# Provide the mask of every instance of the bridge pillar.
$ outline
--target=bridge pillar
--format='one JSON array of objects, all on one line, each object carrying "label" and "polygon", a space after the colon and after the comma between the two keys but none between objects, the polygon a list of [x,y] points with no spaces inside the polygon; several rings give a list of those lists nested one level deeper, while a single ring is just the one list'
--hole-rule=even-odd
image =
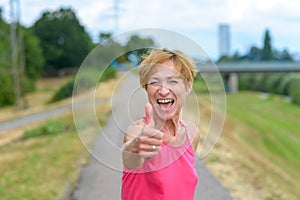
[{"label": "bridge pillar", "polygon": [[236,73],[229,73],[231,74],[226,74],[225,77],[225,88],[226,92],[230,93],[234,93],[238,92],[238,74]]}]

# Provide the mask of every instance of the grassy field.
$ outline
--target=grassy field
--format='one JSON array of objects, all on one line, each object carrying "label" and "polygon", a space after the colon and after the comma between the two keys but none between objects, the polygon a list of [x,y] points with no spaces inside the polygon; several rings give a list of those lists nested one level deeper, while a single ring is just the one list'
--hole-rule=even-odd
[{"label": "grassy field", "polygon": [[[40,136],[34,136],[26,138],[21,137],[26,131],[36,129],[45,130],[41,127],[46,127],[47,132],[52,133],[55,128],[50,126],[48,121],[9,131],[0,138],[0,145],[2,140],[6,139],[4,135],[12,135],[18,132],[17,137],[7,144],[0,146],[0,200],[12,200],[57,199],[63,199],[74,186],[79,176],[79,172],[81,168],[89,159],[89,155],[80,140],[75,129],[72,114],[70,113],[54,119],[66,128],[58,134],[51,134]],[[30,97],[35,97],[36,104],[33,104],[28,110],[20,111],[17,115],[13,115],[14,108],[7,108],[3,109],[9,118],[19,117],[28,114],[58,106],[71,103],[71,98],[65,100],[54,104],[46,104],[53,93],[59,87],[58,83],[62,84],[66,82],[67,78],[61,80],[49,79],[39,82],[39,87],[36,93],[30,95]],[[97,98],[107,98],[113,90],[116,80],[112,80],[101,84],[98,88],[96,95]],[[99,123],[103,125],[110,114],[110,103],[108,102],[97,106],[96,111]],[[98,135],[98,131],[88,127],[85,131],[90,135],[89,144],[92,144],[93,138]]]},{"label": "grassy field", "polygon": [[[221,181],[226,188],[230,191],[234,199],[264,199],[268,200],[283,199],[296,199],[300,196],[300,192],[297,188],[300,177],[299,168],[300,170],[300,132],[299,128],[300,110],[300,106],[289,103],[280,97],[272,96],[266,96],[261,94],[248,92],[240,92],[233,95],[227,95],[227,117],[222,135],[218,143],[212,153],[205,160],[209,167]],[[204,118],[209,119],[209,97],[202,94],[199,98],[200,105],[204,111]]]}]

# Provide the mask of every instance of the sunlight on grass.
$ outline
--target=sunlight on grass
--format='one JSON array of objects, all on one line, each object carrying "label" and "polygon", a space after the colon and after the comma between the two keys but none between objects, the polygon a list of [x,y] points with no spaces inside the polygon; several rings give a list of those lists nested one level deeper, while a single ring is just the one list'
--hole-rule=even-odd
[{"label": "sunlight on grass", "polygon": [[[17,129],[7,131],[7,134],[2,132],[0,144],[4,141],[0,147],[0,199],[2,200],[47,199],[56,199],[68,194],[66,192],[74,187],[77,181],[81,167],[86,164],[90,157],[84,146],[83,146],[75,129],[72,114],[70,113],[63,116],[57,117],[53,121],[41,122]],[[111,111],[111,107],[110,102],[105,101],[96,107],[97,120],[102,127],[104,125]],[[105,99],[112,93],[117,79],[101,84],[98,88],[96,98]],[[49,109],[54,106],[66,104],[70,104],[72,99],[70,98],[51,105],[46,105],[45,102],[39,102],[36,106],[29,109],[25,114],[42,110]],[[99,131],[86,125],[86,139],[85,144],[89,145],[93,144],[94,138],[98,136]],[[42,93],[54,92],[52,86],[56,87],[53,81],[47,80],[47,83],[41,83],[43,87],[49,89],[42,91],[37,91],[36,96]],[[52,130],[53,126],[58,126],[69,127],[56,130],[63,130],[58,133]],[[29,131],[29,137],[22,137],[25,131]],[[38,133],[41,130],[48,133]],[[45,97],[39,97],[40,100]]]},{"label": "sunlight on grass", "polygon": [[[15,199],[41,199],[53,199],[65,191],[65,189],[76,182],[80,168],[87,160],[89,156],[78,137],[76,130],[74,128],[67,131],[52,135],[39,135],[26,139],[22,139],[4,146],[0,148],[0,173],[1,177],[0,188],[0,193],[1,199]],[[106,103],[98,107],[99,112],[98,113],[100,121],[99,123],[103,125],[110,111],[110,105]],[[98,133],[92,129],[88,129],[90,136],[90,140],[86,142],[91,145]],[[73,122],[71,114],[59,120],[66,124],[72,125]]]},{"label": "sunlight on grass", "polygon": [[[300,143],[299,127],[300,111],[300,106],[297,106],[277,97],[263,98],[259,93],[243,92],[232,95],[227,95],[227,116],[223,132],[219,141],[210,155],[204,160],[208,166],[223,184],[230,192],[234,199],[296,199],[300,194],[297,188],[297,180],[300,180],[299,167],[300,169],[300,153],[299,149]],[[198,98],[203,111],[201,116],[204,121],[210,119],[208,114],[209,112],[208,95],[203,94]]]}]

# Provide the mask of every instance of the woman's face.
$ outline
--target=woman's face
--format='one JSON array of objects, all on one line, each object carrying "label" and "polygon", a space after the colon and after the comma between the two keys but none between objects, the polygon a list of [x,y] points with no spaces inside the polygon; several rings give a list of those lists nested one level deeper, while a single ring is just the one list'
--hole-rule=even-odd
[{"label": "woman's face", "polygon": [[185,102],[187,94],[191,89],[191,83],[188,83],[185,79],[176,69],[173,61],[169,60],[161,64],[149,79],[147,86],[147,91],[149,102],[153,105],[153,110],[158,116],[160,118],[164,120],[172,119],[175,116],[179,116],[181,109]]}]

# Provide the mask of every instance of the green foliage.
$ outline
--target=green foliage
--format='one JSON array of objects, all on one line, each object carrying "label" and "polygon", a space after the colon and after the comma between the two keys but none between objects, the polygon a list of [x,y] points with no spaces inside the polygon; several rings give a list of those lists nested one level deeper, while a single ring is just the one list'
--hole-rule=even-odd
[{"label": "green foliage", "polygon": [[154,40],[151,38],[141,38],[140,36],[136,35],[132,35],[128,41],[125,47],[127,53],[126,54],[128,60],[137,65],[140,63],[143,56],[148,54],[149,53],[151,49],[155,44]]},{"label": "green foliage", "polygon": [[205,93],[209,92],[208,91],[208,90],[207,86],[203,77],[199,75],[197,75],[194,80],[193,85],[193,89],[196,94]]},{"label": "green foliage", "polygon": [[11,51],[10,44],[9,29],[9,25],[4,21],[3,20],[1,16],[0,17],[0,81],[1,85],[0,90],[0,107],[13,104],[15,99],[14,98],[13,82],[11,70]]},{"label": "green foliage", "polygon": [[296,79],[295,79],[290,83],[288,91],[289,95],[291,98],[293,103],[298,104],[300,105],[300,78]]},{"label": "green foliage", "polygon": [[250,80],[250,90],[264,91],[260,88],[261,84],[264,84],[264,74],[262,73],[256,73],[258,74],[254,74]]},{"label": "green foliage", "polygon": [[294,59],[287,49],[279,50],[274,49],[273,50],[271,41],[270,32],[269,30],[266,30],[264,36],[264,42],[263,40],[264,46],[261,48],[254,46],[252,46],[246,54],[242,55],[241,55],[237,52],[236,52],[232,55],[223,56],[219,58],[217,62],[224,62],[245,61],[251,61],[249,62],[256,61],[293,61]]},{"label": "green foliage", "polygon": [[[67,123],[60,120],[48,120],[42,125],[36,128],[26,131],[23,136],[23,139],[27,139],[30,138],[43,136],[50,135],[54,135],[61,134],[71,129],[71,125]],[[74,127],[73,128],[74,130]]]},{"label": "green foliage", "polygon": [[271,38],[269,32],[269,30],[267,30],[265,31],[264,42],[264,46],[262,50],[262,60],[272,60],[273,58],[273,54],[271,44]]},{"label": "green foliage", "polygon": [[50,71],[57,70],[62,68],[75,67],[79,67],[79,66],[92,47],[92,42],[90,37],[78,20],[75,13],[72,9],[67,8],[67,9],[62,8],[52,12],[48,11],[43,13],[42,17],[35,22],[34,27],[35,32],[40,39],[46,61],[45,68],[46,71]]},{"label": "green foliage", "polygon": [[289,73],[285,75],[282,79],[278,86],[278,93],[284,95],[288,95],[289,91],[289,87],[293,80],[298,79],[299,77],[299,75],[293,73]]},{"label": "green foliage", "polygon": [[248,74],[249,73],[245,74],[241,74],[240,73],[238,82],[239,90],[249,90],[251,89],[251,85],[253,78],[253,74]]},{"label": "green foliage", "polygon": [[[19,49],[18,50],[20,56],[22,52],[21,46],[23,48],[25,56],[25,71],[24,75],[20,80],[20,94],[22,95],[34,90],[35,83],[39,76],[44,64],[44,61],[41,48],[39,44],[39,40],[31,30],[23,27],[17,26],[17,34],[20,35],[23,42],[18,44]],[[9,24],[7,23],[0,17],[0,80],[1,84],[0,91],[0,107],[8,105],[11,105],[15,103],[14,86],[12,70],[11,49]],[[18,71],[20,71],[20,75],[22,73],[20,67],[21,57],[17,59],[20,61]]]},{"label": "green foliage", "polygon": [[25,53],[26,69],[26,75],[28,79],[33,81],[34,82],[39,78],[45,63],[42,50],[40,45],[40,41],[31,28],[27,29],[24,29],[24,49]]},{"label": "green foliage", "polygon": [[239,89],[242,90],[250,90],[259,91],[276,94],[283,95],[287,95],[291,97],[293,103],[300,104],[300,78],[299,74],[291,73],[276,73],[266,74],[260,73],[254,74],[248,73],[250,74],[243,74],[239,75]]},{"label": "green foliage", "polygon": [[[99,72],[96,70],[89,70],[82,72],[81,73],[79,77],[77,77],[76,81],[76,85],[77,87],[75,91],[80,94],[80,91],[85,91],[93,87],[95,87],[94,83],[103,82],[116,77],[116,69],[112,67],[108,67],[102,73],[100,78],[94,74],[96,74]],[[73,78],[59,89],[53,96],[49,102],[50,103],[58,101],[72,96],[74,88],[75,78]]]},{"label": "green foliage", "polygon": [[9,105],[13,105],[13,104],[15,100],[14,92],[13,87],[13,83],[12,76],[0,76],[0,81],[1,85],[0,90],[0,107],[6,106]]},{"label": "green foliage", "polygon": [[263,74],[261,80],[261,81],[258,88],[257,89],[264,92],[275,93],[277,93],[279,85],[280,82],[283,76],[284,75],[279,73],[276,73],[272,74]]},{"label": "green foliage", "polygon": [[102,76],[101,76],[99,81],[102,82],[104,82],[108,80],[116,77],[117,70],[113,67],[107,67],[103,72]]},{"label": "green foliage", "polygon": [[69,81],[64,85],[60,88],[59,89],[59,90],[54,94],[49,102],[50,103],[58,101],[69,97],[72,96],[73,91],[74,79],[73,79]]},{"label": "green foliage", "polygon": [[108,32],[106,33],[100,33],[99,36],[99,43],[101,43],[106,40],[110,38],[111,38],[112,34]]}]

